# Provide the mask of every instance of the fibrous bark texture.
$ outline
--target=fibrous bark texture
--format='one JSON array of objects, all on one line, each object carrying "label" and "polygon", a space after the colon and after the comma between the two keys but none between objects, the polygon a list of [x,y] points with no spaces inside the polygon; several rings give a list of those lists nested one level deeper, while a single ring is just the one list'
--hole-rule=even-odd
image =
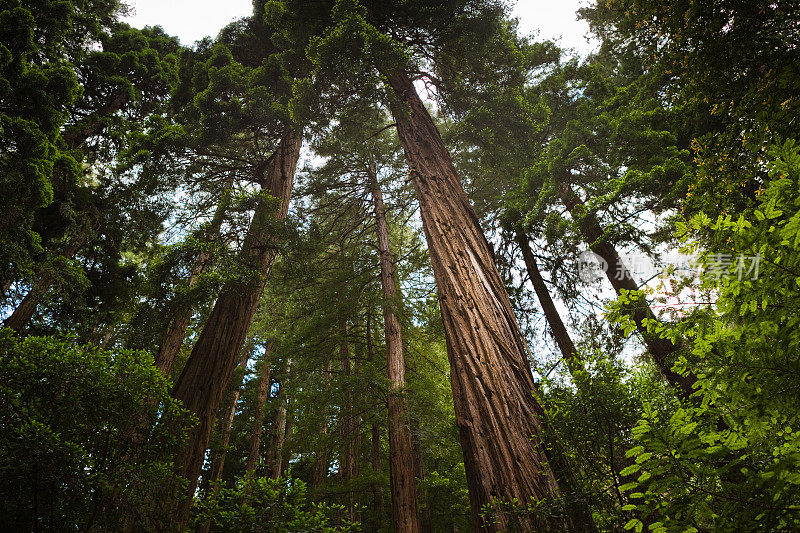
[{"label": "fibrous bark texture", "polygon": [[377,178],[375,168],[370,167],[370,191],[373,198],[380,265],[383,300],[383,308],[388,376],[390,387],[388,400],[390,464],[390,479],[393,525],[394,531],[420,532],[420,523],[418,513],[415,472],[412,449],[412,439],[406,413],[406,402],[404,394],[405,382],[405,363],[400,322],[395,311],[399,294],[383,199]]},{"label": "fibrous bark texture", "polygon": [[[238,376],[231,385],[230,396],[223,408],[223,416],[217,423],[220,440],[218,449],[212,449],[211,458],[211,466],[208,479],[203,482],[207,489],[207,498],[213,501],[218,493],[219,489],[218,483],[222,476],[227,457],[227,453],[233,422],[242,388],[243,381],[253,346],[249,341],[241,353]],[[208,533],[210,529],[210,521],[198,525],[195,533]]]},{"label": "fibrous bark texture", "polygon": [[184,407],[197,416],[198,424],[191,429],[187,446],[180,452],[175,461],[176,471],[189,480],[187,497],[178,508],[178,520],[183,523],[187,520],[190,499],[194,492],[217,411],[237,363],[238,357],[263,291],[265,280],[277,251],[272,229],[273,223],[286,217],[293,180],[302,142],[301,135],[288,127],[264,177],[258,177],[262,184],[262,190],[278,200],[278,208],[266,197],[258,204],[240,252],[240,260],[250,279],[229,281],[225,284],[209,317],[173,390],[172,396],[182,401]]},{"label": "fibrous bark texture", "polygon": [[[505,528],[508,517],[502,513],[494,513],[495,526],[480,518],[482,507],[499,499],[538,500],[559,494],[559,485],[547,459],[543,442],[543,420],[545,413],[539,401],[527,357],[527,350],[491,251],[438,130],[418,95],[410,78],[404,72],[385,72],[389,84],[399,101],[392,109],[419,204],[437,286],[450,364],[455,411],[464,458],[471,504],[473,526],[476,531],[491,531]],[[522,528],[530,530],[542,527],[539,518],[523,517]]]},{"label": "fibrous bark texture", "polygon": [[[184,304],[177,307],[174,312],[171,320],[155,356],[155,366],[161,370],[166,377],[170,375],[176,358],[183,344],[187,329],[191,321],[193,310],[192,306]],[[230,196],[230,192],[233,182],[232,174],[226,184],[224,192],[206,233],[208,241],[218,240],[225,213]],[[203,250],[197,255],[187,282],[188,287],[192,288],[196,283],[199,276],[207,270],[212,260],[212,254],[207,250]]]}]

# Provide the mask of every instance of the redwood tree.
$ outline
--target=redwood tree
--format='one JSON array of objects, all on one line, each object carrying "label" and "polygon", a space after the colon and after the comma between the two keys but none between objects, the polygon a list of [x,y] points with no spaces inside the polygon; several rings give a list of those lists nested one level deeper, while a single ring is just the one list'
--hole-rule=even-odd
[{"label": "redwood tree", "polygon": [[417,505],[416,481],[412,449],[412,439],[408,418],[406,414],[406,400],[404,395],[405,379],[405,363],[401,325],[395,310],[400,296],[397,285],[397,281],[389,236],[389,231],[381,189],[377,179],[375,166],[371,164],[368,171],[369,185],[374,204],[375,224],[380,260],[381,282],[384,300],[383,305],[385,338],[387,355],[387,370],[390,388],[388,400],[389,422],[390,474],[393,526],[395,531],[419,532],[420,528]]},{"label": "redwood tree", "polygon": [[239,255],[246,276],[226,283],[173,389],[173,397],[182,401],[184,406],[198,418],[198,424],[190,431],[188,444],[176,458],[176,471],[190,480],[187,498],[179,507],[179,519],[186,521],[191,496],[194,492],[216,415],[226,388],[231,379],[243,344],[262,294],[265,281],[277,251],[274,235],[274,221],[283,220],[286,216],[295,172],[302,142],[300,134],[291,126],[287,126],[285,132],[265,174],[257,180],[263,183],[261,195]]},{"label": "redwood tree", "polygon": [[[387,95],[419,205],[438,293],[450,365],[450,377],[470,496],[474,530],[490,531],[507,527],[512,516],[499,508],[515,500],[524,504],[545,499],[558,499],[562,493],[562,482],[570,480],[569,472],[552,469],[546,450],[546,415],[530,370],[528,352],[490,248],[439,131],[413,85],[411,58],[423,63],[428,57],[451,59],[443,50],[454,50],[465,44],[480,49],[481,43],[472,37],[449,48],[450,42],[484,22],[498,31],[496,42],[502,42],[502,8],[491,2],[426,5],[425,15],[418,4],[370,3],[365,7],[345,1],[337,2],[332,13],[336,24],[314,50],[316,66],[332,77],[329,65],[341,56],[341,49],[356,50],[356,64],[371,63],[387,85]],[[581,505],[568,516],[560,515],[551,525],[558,528],[591,527],[591,519]],[[524,529],[547,526],[548,518],[514,513]],[[481,512],[484,506],[496,506],[489,520],[482,520]],[[406,53],[425,49],[415,58],[407,57]],[[426,38],[433,44],[426,48]],[[473,63],[466,69],[479,67]]]}]

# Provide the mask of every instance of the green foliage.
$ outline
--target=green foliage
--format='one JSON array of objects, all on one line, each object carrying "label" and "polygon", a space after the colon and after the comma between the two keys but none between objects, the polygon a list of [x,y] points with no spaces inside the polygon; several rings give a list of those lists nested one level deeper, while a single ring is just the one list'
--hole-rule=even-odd
[{"label": "green foliage", "polygon": [[[450,393],[447,353],[430,266],[403,158],[385,108],[395,102],[385,78],[401,70],[425,86],[440,127],[496,255],[529,338],[551,344],[519,272],[514,239],[528,235],[570,331],[581,323],[580,362],[569,376],[550,376],[547,350],[532,349],[543,383],[552,461],[569,461],[577,484],[565,479],[560,496],[536,502],[497,502],[485,514],[528,515],[556,517],[587,501],[602,531],[792,531],[800,529],[800,389],[798,383],[800,324],[800,145],[794,141],[798,103],[798,11],[790,0],[599,0],[580,12],[602,42],[599,52],[584,60],[569,59],[552,43],[523,38],[500,0],[257,0],[253,12],[188,50],[158,28],[133,29],[117,20],[124,8],[117,0],[0,0],[0,286],[4,316],[27,294],[37,307],[22,337],[0,332],[0,496],[9,529],[122,530],[133,521],[145,531],[175,530],[173,502],[182,489],[170,463],[184,436],[180,410],[147,353],[109,348],[120,345],[154,352],[178,310],[192,311],[177,372],[222,286],[263,282],[236,254],[255,209],[278,202],[260,188],[287,124],[302,132],[311,153],[286,224],[260,219],[281,255],[276,261],[246,347],[255,358],[269,342],[271,354],[237,371],[229,398],[244,375],[219,486],[200,486],[192,520],[216,531],[354,531],[363,527],[344,518],[360,511],[364,529],[384,530],[390,519],[383,306],[392,306],[401,321],[407,368],[406,399],[415,449],[420,515],[432,531],[470,529],[468,487]],[[699,376],[692,401],[677,400],[624,339],[636,329],[628,311],[653,294],[652,287],[624,293],[601,314],[602,291],[576,275],[576,256],[588,245],[608,243],[623,253],[633,248],[654,256],[677,238],[706,268],[697,280],[676,280],[673,298],[691,290],[705,302],[672,311],[672,324],[645,319],[648,331],[679,344],[674,370]],[[374,176],[384,192],[401,297],[389,302],[381,296],[369,184]],[[273,370],[257,475],[242,476],[256,410],[257,371]],[[289,465],[289,478],[258,478],[275,459]],[[336,470],[352,448],[360,471],[349,478]],[[289,410],[283,434],[278,435],[275,412],[280,401]],[[322,458],[326,476],[321,485],[307,489]],[[564,184],[583,204],[565,211]],[[588,233],[582,225],[594,217],[601,229]],[[213,438],[212,461],[223,447]],[[287,439],[275,458],[277,437]]]},{"label": "green foliage", "polygon": [[210,523],[212,533],[237,533],[241,532],[260,533],[307,532],[312,533],[344,533],[360,531],[360,523],[349,523],[341,518],[344,514],[344,506],[321,503],[311,504],[307,502],[306,484],[301,480],[289,478],[256,478],[239,480],[235,488],[219,488],[215,498],[204,499],[197,508],[195,519],[197,524]]},{"label": "green foliage", "polygon": [[601,352],[582,351],[581,356],[587,370],[571,374],[575,387],[553,383],[546,389],[546,400],[554,433],[574,470],[583,497],[590,503],[597,527],[602,531],[620,531],[629,517],[626,506],[632,501],[620,490],[624,482],[619,473],[631,463],[624,455],[632,444],[631,432],[640,418],[644,401],[661,406],[669,405],[669,392],[641,371],[633,372],[624,363]]},{"label": "green foliage", "polygon": [[[673,412],[662,412],[649,406],[633,432],[639,445],[627,453],[636,462],[621,473],[629,477],[625,488],[638,496],[637,508],[656,531],[753,531],[758,530],[793,531],[800,527],[800,438],[796,405],[800,403],[797,386],[798,346],[796,270],[800,262],[800,224],[800,149],[793,140],[771,148],[770,183],[759,197],[758,205],[736,217],[720,217],[714,222],[702,214],[693,218],[684,236],[699,235],[729,249],[727,260],[708,250],[701,253],[706,269],[702,277],[702,287],[717,298],[714,309],[698,310],[675,327],[693,342],[692,356],[675,366],[697,369],[699,377],[698,405],[683,406]],[[760,261],[759,271],[749,270],[754,260]],[[738,259],[747,257],[744,271]]]},{"label": "green foliage", "polygon": [[182,411],[168,393],[168,385],[152,363],[152,357],[143,352],[105,351],[91,345],[79,345],[69,338],[45,337],[16,338],[8,329],[0,331],[0,419],[0,496],[4,503],[4,524],[12,529],[41,528],[66,531],[78,526],[85,530],[94,527],[119,529],[124,511],[134,512],[145,530],[156,530],[168,524],[170,510],[163,507],[163,496],[181,488],[181,483],[173,477],[171,461],[186,432],[177,422],[182,419]]}]

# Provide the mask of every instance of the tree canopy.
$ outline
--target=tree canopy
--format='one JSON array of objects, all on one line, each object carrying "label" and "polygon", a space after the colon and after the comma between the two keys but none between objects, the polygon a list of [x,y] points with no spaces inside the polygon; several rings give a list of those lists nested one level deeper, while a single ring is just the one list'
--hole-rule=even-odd
[{"label": "tree canopy", "polygon": [[0,493],[4,524],[13,531],[379,532],[504,531],[644,532],[797,531],[800,527],[800,327],[800,142],[797,138],[800,16],[790,1],[597,0],[578,10],[599,46],[583,57],[521,30],[506,1],[255,0],[252,13],[188,47],[157,26],[136,29],[122,21],[129,7],[115,0],[0,0]]}]

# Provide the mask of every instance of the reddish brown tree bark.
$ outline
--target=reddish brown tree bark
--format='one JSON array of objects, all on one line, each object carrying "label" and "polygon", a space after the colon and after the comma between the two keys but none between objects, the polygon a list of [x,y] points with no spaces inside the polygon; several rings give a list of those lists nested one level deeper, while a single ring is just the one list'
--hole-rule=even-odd
[{"label": "reddish brown tree bark", "polygon": [[550,295],[549,291],[539,269],[531,248],[528,237],[523,232],[517,232],[517,241],[520,247],[529,277],[533,287],[563,358],[570,372],[573,376],[580,371],[585,371],[585,365],[580,358],[573,342]]},{"label": "reddish brown tree bark", "polygon": [[[183,344],[193,312],[193,307],[189,305],[179,305],[173,314],[169,325],[165,332],[158,350],[155,356],[155,366],[161,370],[166,377],[170,375],[176,358]],[[229,201],[231,188],[233,184],[233,173],[225,184],[225,189],[212,219],[206,232],[207,241],[213,241],[218,239],[220,230]],[[209,250],[203,250],[197,256],[186,284],[191,288],[195,285],[197,278],[205,272],[211,263],[212,256]]]},{"label": "reddish brown tree bark", "polygon": [[[560,495],[559,484],[547,458],[544,443],[543,412],[527,358],[527,350],[492,254],[439,132],[417,93],[410,78],[401,71],[383,73],[399,102],[393,104],[393,114],[419,204],[437,286],[449,357],[455,411],[466,469],[474,531],[504,529],[509,517],[500,512],[492,513],[497,525],[485,523],[480,516],[482,508],[496,499],[528,501]],[[549,525],[555,529],[579,529],[573,522],[587,518],[584,511]],[[522,517],[522,526],[526,531],[544,527],[545,518]]]},{"label": "reddish brown tree bark", "polygon": [[[240,396],[248,362],[253,348],[252,342],[248,342],[242,352],[239,364],[239,376],[231,386],[232,390],[229,398],[223,409],[224,414],[217,424],[220,437],[219,447],[211,452],[211,466],[208,478],[203,484],[207,489],[207,498],[215,499],[219,489],[218,483],[222,476],[227,456],[227,451],[230,440],[231,431]],[[210,523],[206,522],[197,527],[196,533],[208,533],[210,529]]]},{"label": "reddish brown tree bark", "polygon": [[263,433],[264,415],[266,404],[269,398],[270,390],[271,371],[270,362],[270,355],[273,342],[268,342],[265,346],[265,352],[261,361],[262,366],[260,374],[254,416],[253,428],[250,437],[248,449],[248,457],[246,465],[246,474],[251,477],[255,474],[256,466],[261,456],[260,452],[261,438]]},{"label": "reddish brown tree bark", "polygon": [[392,505],[392,519],[394,531],[420,532],[420,525],[417,502],[417,491],[412,446],[412,438],[406,411],[406,400],[404,395],[405,381],[405,363],[400,322],[395,311],[398,304],[399,293],[383,199],[374,166],[370,165],[369,173],[370,191],[373,198],[376,229],[378,244],[383,300],[384,329],[387,355],[387,370],[390,387],[388,401],[388,414],[390,482]]},{"label": "reddish brown tree bark", "polygon": [[[384,506],[383,487],[379,478],[382,469],[381,464],[381,432],[379,424],[375,421],[371,426],[370,460],[373,476],[375,480],[372,485],[373,499],[372,510],[372,521],[370,530],[377,533],[381,528],[384,511]],[[371,308],[368,307],[366,317],[366,340],[367,360],[372,363],[375,361],[375,352],[372,337],[372,318]],[[377,392],[373,398],[374,404],[378,404]]]},{"label": "reddish brown tree bark", "polygon": [[[619,296],[624,291],[638,291],[639,287],[619,255],[616,249],[606,238],[604,229],[594,214],[587,210],[583,202],[566,182],[560,182],[559,191],[562,201],[578,224],[580,231],[590,250],[603,259],[606,264],[606,276]],[[661,374],[676,390],[682,398],[688,400],[693,392],[697,378],[693,373],[683,376],[672,370],[674,355],[678,348],[669,340],[647,331],[645,323],[648,319],[657,319],[645,298],[641,296],[623,307],[623,311],[632,318],[645,344]]]},{"label": "reddish brown tree bark", "polygon": [[225,284],[211,313],[173,390],[173,396],[182,401],[184,407],[197,416],[199,423],[190,430],[188,444],[176,458],[175,465],[177,472],[189,480],[186,498],[180,504],[176,515],[180,523],[186,523],[191,498],[194,492],[217,411],[238,359],[238,355],[248,331],[263,291],[266,277],[277,251],[271,229],[275,221],[284,219],[287,213],[292,184],[302,142],[301,135],[288,126],[285,134],[269,165],[265,176],[259,176],[263,191],[278,199],[278,207],[266,199],[259,202],[240,252],[240,260],[252,279],[230,281]]},{"label": "reddish brown tree bark", "polygon": [[[3,327],[12,329],[17,332],[21,331],[24,326],[28,323],[33,316],[41,298],[36,296],[44,289],[38,285],[33,288],[24,296],[22,300],[17,306],[12,313],[3,323]],[[45,284],[49,286],[49,277]]]}]

